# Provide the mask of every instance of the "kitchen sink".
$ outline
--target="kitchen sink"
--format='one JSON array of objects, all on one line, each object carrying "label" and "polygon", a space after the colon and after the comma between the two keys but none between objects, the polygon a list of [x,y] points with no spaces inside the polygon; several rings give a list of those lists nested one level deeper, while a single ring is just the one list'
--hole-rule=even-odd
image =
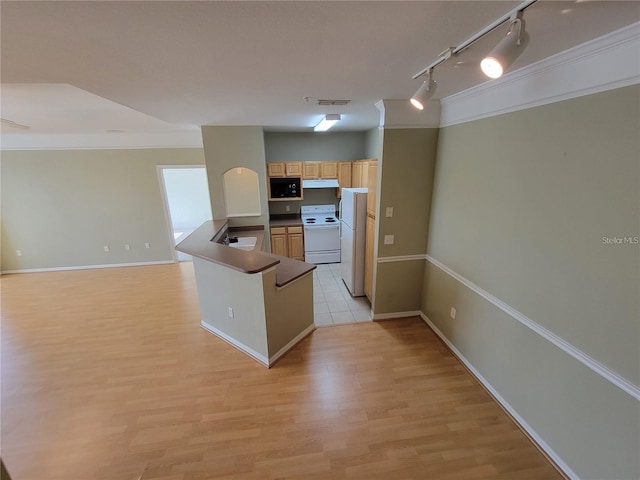
[{"label": "kitchen sink", "polygon": [[229,243],[228,246],[244,250],[250,251],[254,249],[257,241],[257,237],[237,237],[238,242]]}]

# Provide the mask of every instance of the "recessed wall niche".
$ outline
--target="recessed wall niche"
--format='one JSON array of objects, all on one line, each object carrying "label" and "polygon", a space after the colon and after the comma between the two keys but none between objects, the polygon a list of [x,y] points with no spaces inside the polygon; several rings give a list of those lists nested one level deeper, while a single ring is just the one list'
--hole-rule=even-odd
[{"label": "recessed wall niche", "polygon": [[226,212],[226,217],[238,217],[261,216],[260,193],[258,174],[254,171],[244,167],[235,167],[230,169],[223,174],[223,183]]}]

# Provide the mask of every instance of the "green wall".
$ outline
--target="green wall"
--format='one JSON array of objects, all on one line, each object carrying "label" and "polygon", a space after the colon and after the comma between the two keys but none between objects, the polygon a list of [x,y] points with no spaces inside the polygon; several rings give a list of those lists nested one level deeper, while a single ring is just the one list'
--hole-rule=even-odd
[{"label": "green wall", "polygon": [[[2,151],[1,175],[2,235],[2,271],[91,266],[130,263],[172,261],[172,249],[156,165],[200,165],[204,163],[202,148],[176,148],[169,149],[70,150],[30,151]],[[110,245],[110,252],[104,252],[104,245]],[[130,244],[131,250],[125,251],[124,244]],[[16,250],[22,250],[23,256],[16,256]],[[144,248],[144,243],[150,243],[150,249]]]},{"label": "green wall", "polygon": [[328,132],[324,133],[302,132],[264,132],[264,141],[266,162],[287,161],[346,161],[367,158],[366,137],[365,132]]},{"label": "green wall", "polygon": [[[638,299],[640,288],[640,248],[635,242],[618,245],[604,244],[603,237],[638,237],[640,216],[639,175],[640,89],[637,85],[444,128],[440,132],[428,247],[428,255],[487,293],[483,297],[432,263],[426,265],[422,311],[522,417],[582,479],[636,479],[640,477],[637,453],[640,449],[640,409],[638,401],[487,300],[491,295],[633,384],[640,385],[640,319]],[[451,306],[458,310],[455,321],[449,315]]]},{"label": "green wall", "polygon": [[[422,295],[421,289],[424,272],[424,256],[427,246],[428,231],[437,143],[438,129],[430,128],[409,128],[407,129],[385,129],[382,135],[382,157],[379,163],[379,189],[378,193],[379,205],[377,233],[378,243],[377,255],[378,259],[375,276],[374,313],[378,315],[402,312],[414,312],[420,310]],[[394,245],[384,245],[384,235],[394,235]],[[385,217],[386,207],[393,207],[393,216],[389,218]],[[417,259],[394,259],[390,257],[416,256],[422,257]]]},{"label": "green wall", "polygon": [[[230,226],[262,225],[268,232],[269,214],[266,169],[262,128],[253,126],[203,126],[202,130],[204,150],[212,205],[213,219],[221,219],[226,217],[226,210],[223,186],[223,174],[233,167],[247,167],[256,172],[258,176],[261,216],[242,217],[230,219]],[[265,235],[266,249],[270,249],[269,235]]]}]

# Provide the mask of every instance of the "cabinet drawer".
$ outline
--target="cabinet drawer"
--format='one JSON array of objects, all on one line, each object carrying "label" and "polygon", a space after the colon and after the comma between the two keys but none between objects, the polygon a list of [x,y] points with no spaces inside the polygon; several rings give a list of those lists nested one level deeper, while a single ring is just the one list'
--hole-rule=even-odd
[{"label": "cabinet drawer", "polygon": [[289,234],[296,233],[302,233],[303,231],[303,227],[301,226],[289,226],[287,229]]},{"label": "cabinet drawer", "polygon": [[271,227],[270,232],[272,235],[275,234],[286,234],[286,227]]}]

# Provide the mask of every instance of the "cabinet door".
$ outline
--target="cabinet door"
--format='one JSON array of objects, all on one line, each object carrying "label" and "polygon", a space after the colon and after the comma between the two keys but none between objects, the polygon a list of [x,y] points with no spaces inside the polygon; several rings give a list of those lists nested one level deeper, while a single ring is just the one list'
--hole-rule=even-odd
[{"label": "cabinet door", "polygon": [[340,187],[337,193],[338,198],[342,197],[341,196],[341,189],[351,187],[352,171],[352,162],[338,162],[338,182]]},{"label": "cabinet door", "polygon": [[338,179],[338,162],[320,162],[320,179]]},{"label": "cabinet door", "polygon": [[365,254],[364,283],[364,292],[368,299],[372,302],[373,278],[374,250],[375,232],[375,218],[368,216],[366,223]]},{"label": "cabinet door", "polygon": [[366,188],[368,188],[369,180],[369,170],[370,162],[368,161],[363,161],[362,164],[362,168],[360,182],[361,187]]},{"label": "cabinet door", "polygon": [[362,171],[362,161],[354,161],[352,167],[351,186],[355,188],[359,188],[363,186],[361,183]]},{"label": "cabinet door", "polygon": [[317,179],[319,176],[319,164],[316,162],[302,162],[303,173],[302,178],[305,179]]},{"label": "cabinet door", "polygon": [[377,160],[368,162],[368,181],[367,185],[368,190],[367,201],[367,214],[375,218],[376,214],[377,185],[377,174],[378,164]]},{"label": "cabinet door", "polygon": [[289,227],[287,236],[288,242],[288,256],[294,259],[304,261],[304,243],[303,236],[302,227]]},{"label": "cabinet door", "polygon": [[285,171],[285,162],[271,162],[267,164],[267,177],[284,177],[286,172]]},{"label": "cabinet door", "polygon": [[286,227],[272,227],[270,231],[271,247],[271,252],[276,255],[287,256]]},{"label": "cabinet door", "polygon": [[285,162],[286,177],[287,176],[302,177],[302,162]]}]

